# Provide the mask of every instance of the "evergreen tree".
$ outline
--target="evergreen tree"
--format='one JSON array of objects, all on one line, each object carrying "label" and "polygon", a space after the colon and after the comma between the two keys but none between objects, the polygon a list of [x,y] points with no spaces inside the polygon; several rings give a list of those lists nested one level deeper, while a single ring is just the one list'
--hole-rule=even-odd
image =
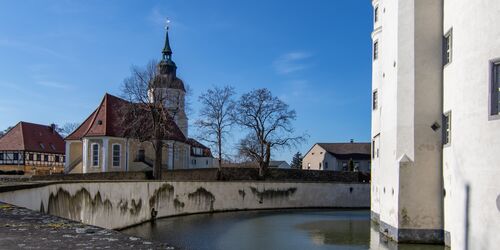
[{"label": "evergreen tree", "polygon": [[352,157],[349,161],[348,166],[348,171],[353,172],[354,170],[354,163]]},{"label": "evergreen tree", "polygon": [[301,169],[302,167],[302,161],[303,157],[301,153],[300,152],[296,152],[298,153],[294,154],[291,164],[291,168],[294,169]]}]

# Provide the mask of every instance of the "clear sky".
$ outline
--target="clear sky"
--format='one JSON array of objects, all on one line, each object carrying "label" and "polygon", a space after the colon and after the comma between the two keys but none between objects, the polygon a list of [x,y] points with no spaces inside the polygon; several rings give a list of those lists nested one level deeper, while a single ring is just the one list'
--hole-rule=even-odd
[{"label": "clear sky", "polygon": [[[144,65],[151,59],[160,59],[164,41],[164,21],[167,16],[171,19],[170,39],[178,75],[192,88],[190,122],[195,121],[199,107],[196,96],[214,85],[233,85],[239,94],[257,88],[266,87],[296,110],[298,117],[294,124],[297,132],[310,134],[308,140],[297,149],[276,153],[274,159],[290,161],[293,153],[297,151],[304,153],[317,142],[370,141],[371,53],[372,8],[369,0],[325,0],[321,1],[269,0],[236,1],[232,0],[158,0],[154,1],[92,0],[32,0],[14,1],[0,0],[0,130],[22,121],[46,124],[52,123],[81,122],[95,109],[106,92],[119,96],[123,79],[130,75],[130,65]],[[232,143],[242,135],[235,131]],[[190,137],[197,133],[191,125]]]}]

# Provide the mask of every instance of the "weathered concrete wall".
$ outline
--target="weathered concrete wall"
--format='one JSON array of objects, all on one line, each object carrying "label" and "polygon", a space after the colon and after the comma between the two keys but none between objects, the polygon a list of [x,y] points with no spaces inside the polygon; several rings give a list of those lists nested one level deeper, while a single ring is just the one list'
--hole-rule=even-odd
[{"label": "weathered concrete wall", "polygon": [[150,220],[152,216],[152,210],[156,211],[158,217],[207,212],[236,210],[289,208],[322,208],[347,207],[366,208],[370,206],[369,184],[353,183],[320,183],[298,182],[166,182],[141,181],[123,182],[93,182],[59,183],[50,184],[41,187],[4,192],[0,193],[0,201],[55,215],[93,225],[113,229],[123,228]]}]

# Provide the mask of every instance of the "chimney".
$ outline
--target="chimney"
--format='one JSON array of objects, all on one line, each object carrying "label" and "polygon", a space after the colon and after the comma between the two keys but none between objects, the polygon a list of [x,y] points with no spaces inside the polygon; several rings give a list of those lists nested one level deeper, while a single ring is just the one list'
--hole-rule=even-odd
[{"label": "chimney", "polygon": [[354,139],[350,139],[350,143],[354,143]]},{"label": "chimney", "polygon": [[50,130],[53,134],[54,132],[55,134],[56,130],[57,125],[53,123],[51,124],[50,125]]}]

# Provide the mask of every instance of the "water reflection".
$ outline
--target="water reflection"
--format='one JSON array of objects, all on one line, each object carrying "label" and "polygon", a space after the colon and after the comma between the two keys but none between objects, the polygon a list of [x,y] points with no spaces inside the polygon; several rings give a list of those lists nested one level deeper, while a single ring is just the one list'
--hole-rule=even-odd
[{"label": "water reflection", "polygon": [[308,222],[296,225],[296,228],[306,231],[314,243],[320,245],[337,245],[360,246],[367,246],[370,232],[366,229],[370,227],[370,221],[365,219],[350,219],[348,220],[325,220]]},{"label": "water reflection", "polygon": [[239,212],[208,214],[185,216],[161,219],[154,223],[147,223],[122,231],[127,234],[139,236],[153,240],[166,242],[184,249],[259,249],[263,250],[270,249],[276,250],[283,249],[338,249],[355,250],[359,249],[408,250],[443,250],[443,246],[417,245],[403,245],[388,241],[381,238],[375,226],[370,224],[369,211],[363,210],[286,210],[284,211],[265,211]]}]

